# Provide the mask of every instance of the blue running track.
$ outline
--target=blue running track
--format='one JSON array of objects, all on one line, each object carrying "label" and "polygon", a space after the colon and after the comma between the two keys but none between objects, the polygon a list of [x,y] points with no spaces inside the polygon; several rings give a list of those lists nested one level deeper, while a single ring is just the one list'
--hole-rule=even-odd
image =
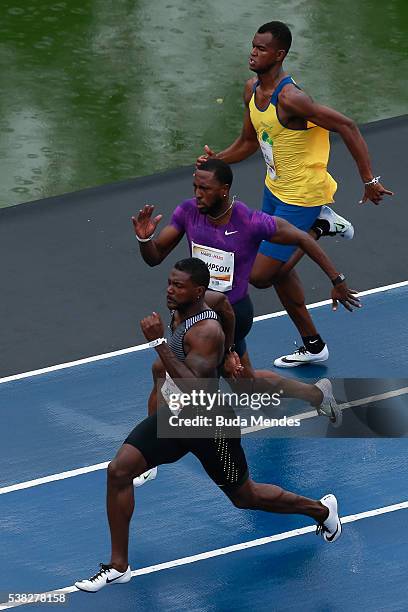
[{"label": "blue running track", "polygon": [[[236,510],[209,479],[195,458],[188,456],[177,464],[160,468],[158,478],[137,491],[135,512],[131,525],[130,559],[132,570],[141,570],[129,584],[106,588],[94,595],[71,591],[62,610],[85,611],[139,610],[148,612],[242,610],[345,612],[357,610],[406,610],[408,600],[407,561],[408,539],[407,530],[408,484],[405,438],[371,437],[351,438],[331,437],[327,422],[316,416],[302,422],[304,437],[276,437],[267,432],[249,433],[242,438],[252,477],[316,498],[333,491],[339,499],[341,515],[347,517],[342,539],[330,546],[315,535],[308,518]],[[109,461],[135,423],[144,418],[151,381],[150,368],[155,352],[143,350],[11,381],[0,381],[0,400],[4,423],[0,433],[1,450],[0,513],[2,564],[0,583],[0,609],[8,609],[9,593],[38,593],[72,586],[75,581],[95,573],[99,562],[109,561],[109,536],[105,512],[105,468],[72,476],[64,472]],[[351,314],[342,310],[332,314],[329,306],[316,307],[313,317],[332,351],[327,365],[287,370],[284,374],[305,378],[386,378],[407,381],[408,366],[401,358],[400,345],[407,345],[408,286],[365,296],[363,308]],[[270,368],[274,357],[292,351],[287,340],[295,335],[287,315],[255,322],[248,346],[255,366]],[[277,535],[268,541],[220,554],[219,549]],[[343,435],[359,411],[358,407],[344,409]],[[311,408],[298,403],[294,409],[303,414]],[[58,474],[45,483],[27,482]],[[45,606],[33,604],[23,609],[44,610]],[[180,560],[166,569],[156,565]],[[407,392],[401,392],[400,397],[406,406]],[[306,533],[287,533],[307,527]],[[205,559],[195,557],[208,551]],[[372,510],[382,511],[371,517]]]}]

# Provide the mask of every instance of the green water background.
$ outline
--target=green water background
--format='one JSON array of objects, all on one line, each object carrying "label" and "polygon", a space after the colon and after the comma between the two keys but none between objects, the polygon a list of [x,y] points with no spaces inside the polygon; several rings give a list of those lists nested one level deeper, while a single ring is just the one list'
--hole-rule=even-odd
[{"label": "green water background", "polygon": [[206,142],[218,150],[231,142],[239,133],[242,119],[242,90],[245,81],[251,74],[246,66],[253,34],[262,23],[275,19],[288,22],[295,39],[285,65],[297,82],[317,100],[334,107],[361,123],[408,113],[408,0],[306,0],[269,1],[179,0],[10,0],[2,0],[0,7],[0,161],[0,207],[6,206],[191,164]]}]

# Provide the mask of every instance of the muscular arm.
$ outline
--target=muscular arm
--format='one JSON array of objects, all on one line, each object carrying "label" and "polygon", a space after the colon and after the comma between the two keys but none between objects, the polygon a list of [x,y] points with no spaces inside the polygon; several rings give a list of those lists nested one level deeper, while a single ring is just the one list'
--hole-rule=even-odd
[{"label": "muscular arm", "polygon": [[[304,92],[294,87],[287,87],[282,90],[279,99],[279,108],[290,121],[291,119],[302,118],[330,131],[338,132],[354,159],[363,183],[367,183],[373,179],[368,147],[358,127],[353,120],[333,109],[315,102]],[[369,199],[377,205],[381,200],[383,194],[394,195],[391,191],[385,189],[379,182],[378,184],[365,186],[365,193],[362,201]]]},{"label": "muscular arm", "polygon": [[314,261],[315,261],[331,280],[335,279],[339,274],[334,265],[330,259],[317,243],[310,235],[295,227],[285,220],[277,217],[275,217],[277,231],[270,240],[270,242],[288,245],[297,245]]},{"label": "muscular arm", "polygon": [[139,242],[140,253],[147,264],[152,267],[160,264],[177,245],[183,237],[184,233],[179,231],[173,225],[167,225],[156,238],[148,242]]},{"label": "muscular arm", "polygon": [[[270,241],[282,244],[294,244],[300,247],[311,259],[315,261],[332,281],[339,276],[339,274],[330,259],[310,235],[293,226],[285,220],[280,218],[275,218],[277,225],[277,231]],[[337,303],[339,300],[347,310],[352,311],[353,307],[361,307],[360,300],[356,297],[356,291],[348,288],[347,284],[344,281],[332,288],[331,295],[333,302],[333,310],[337,310]]]},{"label": "muscular arm", "polygon": [[[218,365],[217,355],[224,352],[222,343],[222,351],[219,344],[224,340],[218,324],[213,321],[205,321],[197,325],[185,335],[184,345],[188,353],[187,357],[184,363],[178,360],[166,343],[156,348],[160,356],[153,364],[152,368],[153,382],[153,387],[148,400],[148,414],[152,415],[157,411],[158,403],[164,401],[158,386],[158,381],[166,378],[166,369],[172,378],[186,378],[191,379],[215,376],[215,371]],[[212,299],[215,304],[222,304],[224,300]],[[191,388],[183,384],[184,391],[190,392]],[[200,330],[199,328],[202,323],[211,323]],[[235,314],[230,306],[233,316]]]},{"label": "muscular arm", "polygon": [[373,176],[369,156],[367,145],[354,121],[337,111],[326,106],[316,103],[304,92],[294,87],[286,87],[281,93],[279,99],[279,107],[290,117],[301,117],[327,130],[339,133],[356,162],[363,182],[371,180]]},{"label": "muscular arm", "polygon": [[187,355],[184,362],[179,361],[167,344],[161,344],[155,348],[165,368],[171,377],[177,379],[185,379],[208,378],[215,376],[216,370],[222,359],[224,351],[224,335],[218,323],[213,320],[204,320],[194,325],[186,334],[184,338],[184,345]]},{"label": "muscular arm", "polygon": [[154,234],[157,227],[162,218],[161,213],[152,219],[153,212],[155,207],[152,205],[145,205],[139,212],[137,216],[132,217],[133,226],[136,237],[142,240],[138,242],[141,254],[145,262],[151,266],[155,266],[161,263],[180,241],[185,232],[171,225],[166,226],[155,239],[148,240],[144,242],[143,240],[149,239]]},{"label": "muscular arm", "polygon": [[[215,157],[224,161],[227,163],[235,163],[243,160],[255,153],[259,146],[258,139],[250,118],[249,104],[252,94],[252,86],[254,79],[250,79],[246,84],[244,90],[244,97],[245,109],[242,130],[240,136],[228,147],[222,151],[216,154],[206,147],[206,152],[208,156]],[[203,156],[198,159],[198,163],[204,160],[206,156]]]}]

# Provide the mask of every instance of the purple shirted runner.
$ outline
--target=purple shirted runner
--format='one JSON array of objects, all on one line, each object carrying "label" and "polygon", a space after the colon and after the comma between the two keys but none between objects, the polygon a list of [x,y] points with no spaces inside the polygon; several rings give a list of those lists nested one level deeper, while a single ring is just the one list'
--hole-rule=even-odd
[{"label": "purple shirted runner", "polygon": [[245,297],[248,292],[248,283],[251,270],[260,245],[263,240],[270,240],[276,231],[276,225],[274,217],[260,211],[250,209],[244,203],[239,201],[235,202],[229,222],[224,225],[214,225],[208,217],[197,209],[195,198],[185,201],[175,209],[170,224],[186,234],[192,256],[197,256],[208,264],[212,278],[210,288],[224,292],[232,305]]}]

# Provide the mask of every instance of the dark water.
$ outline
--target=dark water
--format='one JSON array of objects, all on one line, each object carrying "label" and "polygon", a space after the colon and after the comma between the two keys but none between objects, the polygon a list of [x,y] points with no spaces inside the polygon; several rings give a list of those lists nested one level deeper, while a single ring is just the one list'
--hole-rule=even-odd
[{"label": "dark water", "polygon": [[315,98],[363,122],[404,114],[408,106],[408,2],[404,0],[306,0],[269,1],[177,0],[66,0],[2,0],[0,6],[0,55],[2,84],[0,90],[0,207],[193,163],[205,142],[217,149],[230,143],[238,134],[241,124],[243,83],[248,76],[247,59],[253,34],[262,23],[274,19],[286,21],[292,28],[295,42],[285,64],[297,81]]}]

